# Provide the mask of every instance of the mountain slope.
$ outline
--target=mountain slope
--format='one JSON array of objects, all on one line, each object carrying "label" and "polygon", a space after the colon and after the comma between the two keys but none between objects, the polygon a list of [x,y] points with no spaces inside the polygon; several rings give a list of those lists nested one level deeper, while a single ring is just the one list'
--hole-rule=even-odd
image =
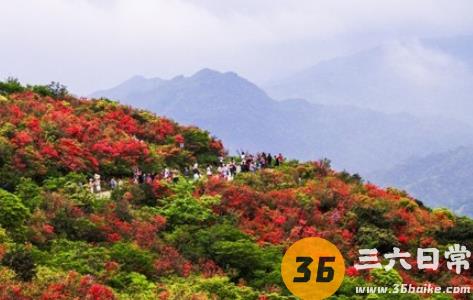
[{"label": "mountain slope", "polygon": [[[220,142],[210,137],[209,133],[192,127],[183,127],[164,117],[158,117],[148,112],[120,105],[115,102],[103,100],[91,101],[69,97],[58,100],[48,96],[42,96],[31,91],[27,90],[4,97],[0,94],[0,173],[2,180],[0,187],[7,188],[16,184],[22,176],[28,176],[39,180],[50,176],[64,174],[71,172],[100,172],[107,176],[130,176],[133,172],[133,168],[138,167],[147,172],[156,172],[156,166],[166,163],[172,167],[182,167],[196,160],[203,162],[217,161],[223,150]],[[179,143],[184,143],[185,147],[181,148]]]},{"label": "mountain slope", "polygon": [[471,142],[473,135],[466,125],[444,119],[427,119],[417,118],[404,114],[386,114],[364,109],[346,106],[330,106],[311,104],[303,100],[274,101],[255,85],[233,73],[221,73],[206,69],[190,77],[181,76],[170,80],[134,78],[114,88],[94,93],[93,97],[111,97],[124,103],[162,113],[182,123],[195,124],[214,133],[225,141],[228,148],[233,151],[240,149],[254,151],[283,152],[290,157],[301,159],[313,159],[323,157],[331,157],[335,167],[358,172],[368,172],[381,167],[389,167],[413,155],[427,154],[435,150],[441,151]]},{"label": "mountain slope", "polygon": [[[181,173],[176,181],[161,177],[165,168],[171,166],[178,168],[194,162],[216,164],[222,145],[200,129],[181,126],[147,112],[103,100],[90,101],[65,95],[59,96],[42,87],[38,90],[51,95],[38,94],[28,89],[6,94],[0,81],[0,143],[2,173],[0,187],[0,293],[5,300],[62,299],[94,299],[99,300],[134,299],[242,299],[255,300],[268,299],[295,300],[285,287],[280,274],[282,256],[292,243],[304,237],[321,237],[334,243],[342,253],[347,267],[342,286],[332,299],[372,299],[372,295],[357,295],[354,287],[383,286],[387,283],[442,286],[473,286],[472,270],[462,270],[461,275],[449,271],[443,251],[454,242],[473,248],[473,220],[460,218],[445,210],[430,210],[403,192],[383,189],[363,182],[360,177],[333,170],[326,161],[300,163],[284,162],[278,166],[238,174],[231,182],[217,175],[193,180]],[[413,257],[406,260],[414,267],[408,271],[396,264],[393,270],[356,270],[353,265],[359,261],[358,250],[377,248],[381,254],[391,253],[395,246],[415,256],[418,248],[439,248],[442,252],[438,270],[419,270]],[[122,183],[106,195],[92,192],[84,184],[93,172],[99,172],[104,180],[117,175]],[[136,166],[157,173],[151,180],[134,181],[128,169]],[[134,152],[135,147],[117,147],[122,143],[131,139],[149,151]],[[184,138],[184,149],[177,147]],[[407,299],[422,299],[410,294]],[[69,147],[63,150],[64,138]],[[86,162],[95,158],[98,164]],[[236,157],[223,157],[228,162]],[[449,294],[441,299],[453,299]]]},{"label": "mountain slope", "polygon": [[421,158],[411,159],[389,170],[385,171],[376,172],[371,175],[369,179],[386,186],[394,186],[402,188],[406,190],[414,196],[424,201],[428,204],[437,207],[449,207],[454,209],[458,213],[473,216],[473,210],[471,206],[473,199],[473,148],[469,147],[461,147],[454,150],[441,153],[432,154]]},{"label": "mountain slope", "polygon": [[444,39],[416,40],[389,43],[351,55],[327,60],[282,80],[277,81],[265,87],[269,94],[277,99],[295,98],[303,98],[316,103],[351,105],[387,112],[405,112],[417,115],[439,115],[460,120],[472,124],[473,103],[470,98],[473,93],[473,57],[471,50],[473,36]]}]

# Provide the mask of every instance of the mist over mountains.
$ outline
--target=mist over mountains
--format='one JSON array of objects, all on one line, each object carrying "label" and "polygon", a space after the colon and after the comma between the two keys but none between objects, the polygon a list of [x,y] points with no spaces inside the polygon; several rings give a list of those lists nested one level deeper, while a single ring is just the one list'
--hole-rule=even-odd
[{"label": "mist over mountains", "polygon": [[437,39],[396,41],[344,57],[337,57],[317,64],[300,72],[265,86],[269,94],[276,99],[294,98],[303,98],[315,103],[328,104],[353,105],[390,113],[405,112],[419,116],[440,116],[457,119],[472,124],[473,104],[473,36],[465,36]]},{"label": "mist over mountains", "polygon": [[179,76],[169,80],[156,78],[148,79],[136,76],[111,89],[96,92],[91,97],[105,97],[118,100],[123,103],[151,110],[170,117],[183,124],[193,124],[211,131],[224,140],[227,148],[231,151],[241,150],[281,152],[291,158],[310,160],[326,157],[332,160],[335,167],[353,172],[367,173],[375,170],[389,168],[414,155],[424,155],[437,151],[442,151],[473,141],[473,133],[469,127],[457,121],[415,117],[407,114],[390,114],[349,106],[334,106],[314,104],[301,99],[278,101],[271,98],[254,84],[232,72],[222,73],[208,69],[204,69],[189,77]]}]

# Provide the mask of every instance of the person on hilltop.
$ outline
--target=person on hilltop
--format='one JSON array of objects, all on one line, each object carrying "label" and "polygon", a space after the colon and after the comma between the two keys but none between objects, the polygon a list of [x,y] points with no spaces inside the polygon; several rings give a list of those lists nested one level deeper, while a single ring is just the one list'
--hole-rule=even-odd
[{"label": "person on hilltop", "polygon": [[99,174],[94,174],[94,192],[96,193],[100,193],[101,191],[101,183],[100,178],[101,178]]},{"label": "person on hilltop", "polygon": [[184,170],[184,175],[185,177],[189,177],[190,175],[190,171],[187,165],[186,167],[185,165]]},{"label": "person on hilltop", "polygon": [[267,159],[267,166],[270,167],[272,166],[272,156],[269,152],[267,155],[266,161]]},{"label": "person on hilltop", "polygon": [[169,168],[166,167],[164,171],[164,179],[166,179],[170,178],[171,173],[169,169]]},{"label": "person on hilltop", "polygon": [[282,164],[284,161],[285,160],[282,154],[280,153],[279,152],[277,159],[278,157],[279,164]]},{"label": "person on hilltop", "polygon": [[232,159],[232,161],[229,167],[230,174],[233,179],[234,175],[235,177],[237,173],[237,168],[234,161]]},{"label": "person on hilltop", "polygon": [[88,182],[89,191],[92,193],[94,193],[94,182],[93,178],[89,178],[89,184]]},{"label": "person on hilltop", "polygon": [[115,178],[113,176],[110,181],[110,186],[112,190],[116,189],[117,185],[117,182]]},{"label": "person on hilltop", "polygon": [[147,173],[145,177],[145,183],[147,184],[151,184],[153,180],[151,174],[149,173]]},{"label": "person on hilltop", "polygon": [[200,178],[200,172],[198,168],[198,163],[195,163],[192,169],[193,177],[195,181],[199,180]]},{"label": "person on hilltop", "polygon": [[246,158],[246,155],[244,151],[242,151],[240,157],[242,162],[244,162]]},{"label": "person on hilltop", "polygon": [[142,171],[138,168],[136,166],[133,171],[134,174],[133,181],[136,185],[137,184],[141,183],[140,181],[142,176],[140,175],[142,175]]}]

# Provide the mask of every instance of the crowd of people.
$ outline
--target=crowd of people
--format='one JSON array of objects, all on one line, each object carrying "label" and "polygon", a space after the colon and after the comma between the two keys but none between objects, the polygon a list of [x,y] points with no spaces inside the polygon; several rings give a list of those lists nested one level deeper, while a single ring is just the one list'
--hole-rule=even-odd
[{"label": "crowd of people", "polygon": [[[238,173],[245,172],[254,172],[260,169],[273,167],[274,166],[278,166],[283,163],[285,159],[281,153],[273,157],[270,153],[266,154],[265,152],[255,154],[255,155],[243,151],[239,154],[239,158],[238,162],[235,158],[231,158],[227,161],[222,157],[219,158],[219,162],[217,166],[209,165],[205,168],[205,175],[208,177],[216,176],[231,181]],[[199,180],[202,176],[201,171],[197,162],[192,168],[192,175],[194,180]]]},{"label": "crowd of people", "polygon": [[[238,173],[251,172],[266,168],[276,167],[282,164],[285,160],[282,154],[273,155],[264,152],[253,154],[241,151],[237,157],[233,157],[226,159],[223,157],[219,157],[219,162],[215,165],[208,165],[202,169],[197,162],[191,167],[185,167],[182,173],[179,170],[171,169],[167,167],[160,173],[146,173],[138,168],[134,168],[133,173],[133,183],[138,184],[151,184],[156,178],[174,182],[178,181],[181,174],[187,178],[191,177],[194,181],[198,181],[204,176],[209,178],[215,176],[229,181],[233,180]],[[101,184],[101,177],[98,173],[89,179],[89,188],[92,193],[100,193],[102,189]],[[121,179],[118,180],[112,177],[108,183],[111,190],[115,189],[123,184]]]}]

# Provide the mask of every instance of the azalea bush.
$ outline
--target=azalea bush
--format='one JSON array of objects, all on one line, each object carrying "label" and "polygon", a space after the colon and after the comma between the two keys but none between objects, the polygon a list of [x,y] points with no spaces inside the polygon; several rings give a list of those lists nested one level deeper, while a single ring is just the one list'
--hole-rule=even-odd
[{"label": "azalea bush", "polygon": [[[89,174],[97,172],[107,176],[131,176],[135,166],[147,172],[157,172],[163,169],[165,164],[182,168],[194,161],[205,163],[216,162],[218,157],[225,152],[221,143],[206,132],[193,127],[183,127],[168,119],[120,105],[107,99],[91,100],[71,98],[61,85],[55,83],[45,87],[17,88],[17,81],[8,81],[0,85],[0,90],[4,93],[0,110],[0,174],[8,174],[20,177],[28,176],[38,182],[47,177],[76,172]],[[2,184],[10,188],[19,183],[7,181]]]}]

